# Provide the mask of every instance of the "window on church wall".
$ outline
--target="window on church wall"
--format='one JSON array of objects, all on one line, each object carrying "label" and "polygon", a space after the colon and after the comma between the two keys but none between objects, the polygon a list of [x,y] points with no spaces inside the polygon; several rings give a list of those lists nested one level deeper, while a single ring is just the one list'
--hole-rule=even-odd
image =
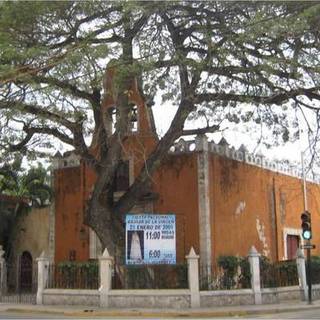
[{"label": "window on church wall", "polygon": [[137,132],[138,130],[138,115],[137,106],[132,104],[130,106],[131,108],[129,114],[129,128],[130,132]]},{"label": "window on church wall", "polygon": [[117,169],[114,181],[113,190],[115,192],[122,191],[126,191],[129,187],[129,161],[121,161]]},{"label": "window on church wall", "polygon": [[110,108],[109,109],[109,118],[111,125],[111,132],[113,133],[115,132],[115,128],[118,116],[118,113],[116,108],[114,107]]},{"label": "window on church wall", "polygon": [[74,249],[70,250],[69,251],[69,261],[75,261],[76,259],[76,250],[72,250]]},{"label": "window on church wall", "polygon": [[299,247],[299,242],[300,240],[298,235],[292,235],[288,234],[286,239],[287,245],[287,258],[288,260],[292,260],[296,258],[296,254],[297,250]]}]

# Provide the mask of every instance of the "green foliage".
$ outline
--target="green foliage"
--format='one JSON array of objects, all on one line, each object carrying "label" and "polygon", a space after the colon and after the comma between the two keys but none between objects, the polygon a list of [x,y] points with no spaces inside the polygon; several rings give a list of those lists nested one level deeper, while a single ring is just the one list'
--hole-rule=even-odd
[{"label": "green foliage", "polygon": [[202,290],[218,290],[248,288],[250,288],[251,284],[251,280],[250,267],[247,257],[240,257],[229,255],[225,256],[219,256],[217,260],[217,265],[220,269],[216,270],[216,266],[201,266],[200,271],[200,286]]},{"label": "green foliage", "polygon": [[223,270],[222,282],[223,288],[228,289],[229,289],[233,288],[236,284],[236,280],[235,278],[237,274],[238,269],[239,261],[238,257],[232,256],[220,256],[217,261],[219,268],[220,266]]},{"label": "green foliage", "polygon": [[240,278],[239,281],[241,285],[242,288],[250,288],[251,286],[251,274],[250,265],[249,261],[247,257],[240,257],[239,260],[239,265],[241,272]]},{"label": "green foliage", "polygon": [[227,273],[231,276],[233,276],[236,274],[239,263],[239,261],[238,257],[234,256],[219,256],[217,262],[219,266],[220,267]]},{"label": "green foliage", "polygon": [[[280,92],[287,92],[290,88],[306,87],[319,82],[319,65],[316,23],[320,5],[316,3],[256,3],[231,5],[226,2],[211,2],[144,3],[139,1],[121,2],[107,2],[39,1],[35,2],[1,2],[0,8],[0,77],[8,86],[4,100],[32,101],[42,109],[53,111],[69,120],[76,120],[76,114],[80,114],[85,118],[83,131],[88,134],[92,129],[89,115],[94,107],[89,96],[95,90],[101,93],[103,72],[108,61],[117,61],[116,87],[120,88],[129,77],[137,75],[143,79],[144,96],[153,97],[161,90],[162,98],[178,105],[182,97],[179,79],[179,68],[186,67],[190,78],[202,75],[196,87],[198,94],[216,94],[213,98],[198,103],[190,115],[190,119],[205,118],[209,124],[227,120],[243,127],[245,131],[251,129],[260,130],[260,125],[273,131],[273,138],[265,144],[291,141],[297,138],[297,127],[288,128],[292,122],[282,108],[283,101],[273,103],[282,106],[275,111],[264,107],[260,98],[273,97]],[[26,123],[40,123],[42,127],[53,126],[60,129],[62,124],[47,118],[47,114],[39,112],[28,117]],[[4,145],[8,144],[7,133],[16,141],[22,139],[23,134],[6,129],[2,136],[5,141]],[[25,110],[17,106],[10,108],[11,116],[25,117]],[[180,33],[179,38],[170,33],[170,24]],[[250,106],[250,110],[233,110],[241,104]],[[302,105],[296,99],[292,111]],[[223,98],[226,93],[234,96]],[[276,120],[275,113],[282,114]],[[80,95],[78,89],[86,93]],[[131,58],[135,50],[135,59]],[[32,150],[24,149],[28,153]]]},{"label": "green foliage", "polygon": [[251,277],[250,272],[250,266],[247,258],[232,256],[219,256],[217,262],[219,267],[222,268],[224,272],[222,277],[223,287],[229,289],[233,288],[235,286],[239,286],[242,288],[247,288],[251,286],[250,281]]},{"label": "green foliage", "polygon": [[21,160],[19,163],[15,162],[11,165],[6,165],[0,168],[0,193],[17,197],[22,197],[31,202],[32,206],[38,207],[42,207],[49,204],[52,196],[52,190],[50,186],[49,176],[47,170],[40,164],[36,167],[32,167],[25,173],[21,166]]},{"label": "green foliage", "polygon": [[78,269],[86,270],[89,273],[96,274],[98,271],[99,265],[97,261],[89,261],[81,262],[69,261],[65,261],[57,264],[58,270],[63,271],[73,272]]},{"label": "green foliage", "polygon": [[13,200],[15,199],[0,199],[0,244],[3,246],[5,253],[7,259],[11,253],[11,248],[12,242],[15,237],[16,229],[15,227],[17,222],[17,219],[23,215],[28,213],[28,208],[26,204],[19,201],[19,199]]},{"label": "green foliage", "polygon": [[99,275],[99,265],[97,261],[78,262],[72,261],[64,261],[66,262],[61,262],[56,265],[50,265],[49,270],[49,282],[48,286],[51,288],[59,288],[82,289],[97,289],[99,284],[98,285]]},{"label": "green foliage", "polygon": [[187,264],[179,264],[175,265],[144,265],[124,266],[120,267],[123,268],[124,280],[123,285],[115,281],[115,286],[117,290],[119,288],[134,289],[184,289],[188,287],[187,272]]}]

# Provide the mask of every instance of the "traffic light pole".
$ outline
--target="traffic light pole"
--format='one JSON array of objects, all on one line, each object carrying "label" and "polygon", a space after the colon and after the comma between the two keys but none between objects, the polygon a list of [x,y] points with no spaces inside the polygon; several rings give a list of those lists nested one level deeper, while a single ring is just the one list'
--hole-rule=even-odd
[{"label": "traffic light pole", "polygon": [[[311,276],[312,272],[311,263],[311,243],[310,239],[306,241],[307,247],[307,256],[306,271],[308,290],[308,304],[312,304],[312,285]],[[304,163],[303,152],[301,152],[301,163],[302,167],[303,187],[303,197],[304,211],[307,212],[308,210],[307,192],[306,181],[305,171],[304,167]]]},{"label": "traffic light pole", "polygon": [[[307,277],[308,293],[308,304],[312,304],[312,284],[311,277],[312,273],[311,262],[311,248],[308,248],[307,249],[307,262],[306,273]],[[309,239],[306,244],[311,246],[311,242]]]},{"label": "traffic light pole", "polygon": [[304,165],[304,161],[303,152],[301,152],[301,162],[302,170],[303,186],[303,200],[304,210],[305,212],[308,211],[308,208],[307,193],[306,178]]}]

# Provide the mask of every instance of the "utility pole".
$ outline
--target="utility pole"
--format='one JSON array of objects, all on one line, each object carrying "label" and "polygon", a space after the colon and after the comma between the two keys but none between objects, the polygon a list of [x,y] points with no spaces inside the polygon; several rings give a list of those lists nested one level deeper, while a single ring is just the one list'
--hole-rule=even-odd
[{"label": "utility pole", "polygon": [[302,177],[303,179],[303,195],[304,211],[301,216],[302,224],[302,231],[303,229],[302,235],[305,240],[306,240],[306,245],[302,247],[307,250],[306,272],[308,289],[308,304],[312,304],[312,284],[311,277],[312,273],[311,266],[311,248],[313,248],[312,244],[311,243],[312,234],[311,229],[311,215],[308,211],[307,193],[306,180],[305,170],[304,165],[304,161],[303,152],[301,152]]}]

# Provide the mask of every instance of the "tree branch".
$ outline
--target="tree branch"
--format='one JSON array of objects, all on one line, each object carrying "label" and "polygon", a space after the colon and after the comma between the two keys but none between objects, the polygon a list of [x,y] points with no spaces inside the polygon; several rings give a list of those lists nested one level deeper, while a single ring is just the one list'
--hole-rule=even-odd
[{"label": "tree branch", "polygon": [[219,93],[209,93],[199,94],[195,95],[195,103],[207,102],[220,100],[221,101],[232,101],[246,103],[276,104],[280,104],[300,95],[304,95],[310,99],[315,99],[320,100],[320,95],[316,91],[320,90],[320,86],[309,88],[300,88],[289,91],[279,92],[280,93],[275,93],[269,96],[259,96],[243,94]]},{"label": "tree branch", "polygon": [[96,104],[101,102],[97,101],[95,96],[93,93],[91,94],[87,92],[83,91],[79,89],[74,85],[66,81],[62,81],[58,79],[51,77],[47,77],[39,75],[33,75],[31,80],[37,83],[43,83],[53,85],[62,89],[70,91],[75,97],[81,98],[89,101],[92,105],[96,105]]},{"label": "tree branch", "polygon": [[38,106],[25,103],[17,101],[0,101],[0,109],[14,109],[20,111],[20,112],[25,114],[29,114],[45,119],[47,119],[60,124],[71,130],[72,132],[76,124],[68,120],[63,116],[45,109]]},{"label": "tree branch", "polygon": [[184,129],[181,134],[182,135],[199,135],[207,133],[214,133],[218,131],[219,131],[220,127],[219,125],[213,125],[208,127],[193,129]]}]

